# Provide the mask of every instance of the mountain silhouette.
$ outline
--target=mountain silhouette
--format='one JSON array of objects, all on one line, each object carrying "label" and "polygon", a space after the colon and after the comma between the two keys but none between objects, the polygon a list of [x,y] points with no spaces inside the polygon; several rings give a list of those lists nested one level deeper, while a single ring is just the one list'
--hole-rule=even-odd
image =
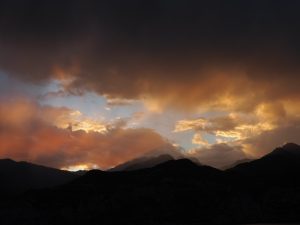
[{"label": "mountain silhouette", "polygon": [[151,225],[208,224],[234,224],[300,222],[300,184],[298,180],[300,173],[300,159],[299,155],[300,147],[295,144],[287,144],[259,159],[243,163],[224,171],[207,166],[200,165],[188,159],[169,160],[154,166],[135,170],[111,171],[91,170],[67,183],[56,187],[29,191],[22,195],[9,201],[5,201],[0,204],[0,224],[4,225],[21,224],[37,224],[41,225],[72,224],[112,224],[133,225],[142,224]]},{"label": "mountain silhouette", "polygon": [[221,169],[223,170],[227,170],[235,167],[240,164],[249,162],[253,161],[253,159],[245,158],[243,159],[241,159],[234,162],[228,165],[222,167]]},{"label": "mountain silhouette", "polygon": [[162,164],[165,162],[177,160],[182,159],[186,159],[193,162],[193,163],[198,165],[202,165],[197,158],[192,157],[186,158],[182,155],[177,153],[175,154],[173,153],[172,155],[170,154],[153,155],[141,157],[128,161],[110,169],[108,171],[112,172],[121,171],[130,171],[144,169],[153,167],[157,165]]},{"label": "mountain silhouette", "polygon": [[110,171],[127,171],[136,170],[140,169],[153,167],[157,165],[167,161],[174,160],[174,157],[170,155],[166,154],[161,155],[149,157],[142,157],[134,159],[119,165],[109,170]]},{"label": "mountain silhouette", "polygon": [[119,188],[123,185],[127,186],[132,185],[132,186],[141,185],[151,185],[155,183],[158,184],[161,182],[171,181],[182,182],[185,180],[211,179],[222,175],[221,171],[211,167],[207,166],[199,166],[190,160],[188,159],[181,159],[175,160],[173,159],[160,164],[153,167],[140,169],[141,170],[123,171],[108,171],[92,170],[88,172],[83,176],[76,179],[72,182],[66,186],[71,185],[69,186],[76,185],[83,186],[88,185],[90,188],[90,185],[95,186],[98,190],[98,188],[106,188],[112,191],[115,187]]},{"label": "mountain silhouette", "polygon": [[292,143],[288,143],[281,147],[277,148],[270,153],[259,159],[244,163],[238,165],[233,168],[229,169],[230,172],[237,173],[245,178],[255,178],[255,180],[259,180],[264,182],[267,181],[274,185],[294,185],[295,183],[300,184],[300,180],[298,179],[300,176],[300,146]]},{"label": "mountain silhouette", "polygon": [[5,195],[8,193],[20,193],[32,189],[52,187],[63,184],[69,182],[74,179],[78,176],[70,172],[38,165],[30,163],[24,162],[17,162],[10,159],[2,159],[0,162],[0,181],[1,179],[0,194]]}]

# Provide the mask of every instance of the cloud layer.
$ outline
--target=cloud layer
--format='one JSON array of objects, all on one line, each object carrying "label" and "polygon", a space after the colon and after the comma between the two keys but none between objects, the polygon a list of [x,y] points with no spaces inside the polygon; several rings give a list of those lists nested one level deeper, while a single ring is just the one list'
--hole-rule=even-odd
[{"label": "cloud layer", "polygon": [[[134,129],[126,129],[121,126],[119,122],[112,124],[96,124],[95,120],[91,125],[90,121],[84,118],[78,122],[78,112],[67,108],[58,108],[41,106],[33,102],[26,99],[9,99],[11,100],[2,101],[0,107],[0,153],[1,157],[7,157],[19,160],[25,160],[49,166],[66,168],[78,165],[86,165],[89,167],[96,165],[103,169],[106,169],[116,165],[146,154],[157,154],[157,152],[171,152],[176,150],[170,143],[154,131],[146,128]],[[100,127],[104,128],[100,130],[87,130],[79,129],[81,123],[96,127]],[[74,113],[78,130],[71,130],[71,125],[74,121]]]},{"label": "cloud layer", "polygon": [[[298,1],[268,0],[237,1],[215,0],[204,1],[156,0],[86,0],[44,0],[3,0],[0,4],[0,71],[15,79],[32,84],[44,84],[54,79],[60,83],[60,89],[40,96],[40,101],[57,97],[63,98],[74,95],[83,95],[87,92],[94,92],[107,98],[107,110],[142,102],[151,112],[180,112],[194,115],[175,121],[175,132],[181,133],[189,130],[195,133],[192,141],[197,146],[192,152],[199,158],[214,165],[225,165],[225,159],[235,160],[248,155],[259,157],[286,141],[299,142],[300,100],[300,68],[299,64],[300,54],[300,18]],[[44,106],[25,100],[12,101],[1,98],[1,146],[0,150],[1,156],[12,157],[58,167],[88,162],[105,168],[158,149],[173,149],[172,145],[154,131],[146,128],[126,129],[126,120],[110,122],[88,118],[79,111],[63,107],[58,108]],[[215,137],[215,143],[204,136],[211,135]],[[222,116],[201,115],[217,112]]]},{"label": "cloud layer", "polygon": [[201,163],[212,166],[216,168],[223,169],[240,160],[246,159],[247,155],[243,152],[242,147],[243,146],[235,145],[230,145],[223,143],[219,144],[215,144],[210,146],[203,147],[199,149],[194,149],[187,152],[187,156],[195,158],[197,158]]},{"label": "cloud layer", "polygon": [[57,0],[45,1],[29,0],[21,1],[1,1],[0,18],[0,69],[28,81],[41,82],[54,77],[68,80],[64,88],[72,94],[81,94],[88,89],[115,99],[143,99],[148,102],[150,108],[176,107],[181,109],[222,108],[246,111],[253,110],[258,104],[275,100],[282,101],[290,100],[299,102],[299,34],[298,30],[300,18],[298,11],[300,4],[296,1],[224,1],[220,0],[208,1],[141,1],[133,0],[125,1],[115,0],[89,1],[69,0],[61,2]]}]

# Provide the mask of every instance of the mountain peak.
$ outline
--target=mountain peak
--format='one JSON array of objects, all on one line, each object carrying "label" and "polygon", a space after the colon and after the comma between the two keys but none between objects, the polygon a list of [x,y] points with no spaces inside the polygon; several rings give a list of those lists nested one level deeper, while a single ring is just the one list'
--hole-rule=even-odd
[{"label": "mountain peak", "polygon": [[196,163],[191,160],[186,158],[184,158],[180,159],[167,161],[156,166],[156,168],[162,168],[177,169],[181,169],[196,168],[200,166],[196,164]]},{"label": "mountain peak", "polygon": [[285,154],[289,153],[287,154],[295,154],[300,155],[300,146],[294,143],[288,143],[286,144],[285,144],[281,147],[276,148],[276,149],[266,156],[270,155]]},{"label": "mountain peak", "polygon": [[146,168],[150,168],[165,162],[174,160],[174,157],[170,155],[166,154],[162,154],[162,155],[155,156],[149,157],[149,156],[137,158],[124,163],[117,166],[109,170],[110,171],[129,171],[142,169]]},{"label": "mountain peak", "polygon": [[70,172],[64,171],[57,169],[38,165],[23,161],[17,162],[11,159],[0,159],[0,172],[1,188],[0,186],[1,194],[6,193],[21,193],[28,190],[38,188],[51,187],[63,184],[75,179],[77,175]]},{"label": "mountain peak", "polygon": [[296,151],[300,150],[300,146],[294,143],[287,143],[285,144],[281,147],[285,150],[289,150],[287,151],[293,150],[291,151],[296,150],[298,150]]},{"label": "mountain peak", "polygon": [[256,177],[255,179],[266,180],[272,184],[281,185],[293,185],[293,182],[298,182],[296,178],[299,176],[300,166],[300,145],[289,143],[277,148],[270,153],[259,159],[246,163],[242,163],[231,169],[228,171],[233,171],[253,178]]},{"label": "mountain peak", "polygon": [[0,162],[8,162],[12,163],[17,162],[9,158],[3,158],[5,159],[0,159]]}]

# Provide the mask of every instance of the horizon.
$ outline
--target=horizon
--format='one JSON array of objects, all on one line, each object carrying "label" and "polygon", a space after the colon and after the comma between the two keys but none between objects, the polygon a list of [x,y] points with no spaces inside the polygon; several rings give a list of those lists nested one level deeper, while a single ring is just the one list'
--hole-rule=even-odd
[{"label": "horizon", "polygon": [[[45,165],[40,164],[36,164],[32,162],[28,161],[17,161],[11,158],[0,158],[0,161],[5,160],[14,161],[12,162],[19,163],[26,163],[38,166],[46,167],[48,168],[62,170],[62,171],[77,172],[83,171],[98,170],[112,172],[111,169],[119,168],[117,167],[125,164],[130,163],[135,160],[145,159],[146,160],[150,160],[153,158],[166,155],[168,154],[162,154],[162,155],[143,157],[135,158],[128,161],[126,161],[113,167],[103,170],[100,168],[96,166],[92,167],[87,167],[85,164],[81,165],[76,165],[75,167],[61,168],[50,167]],[[249,162],[254,161],[260,159],[269,154],[270,154],[275,151],[279,148],[285,149],[284,147],[288,145],[295,145],[299,147],[300,147],[300,145],[296,143],[285,143],[284,145],[278,146],[269,153],[259,158],[246,158],[232,162],[232,163],[227,165],[222,168],[219,168],[204,164],[198,161],[196,162],[193,161],[193,158],[188,158],[182,155],[181,157],[177,158],[172,157],[172,159],[167,159],[169,160],[159,162],[149,166],[149,168],[154,167],[160,164],[167,162],[171,160],[179,160],[186,159],[199,166],[209,166],[222,171],[225,171],[234,167],[238,165],[243,164],[245,163],[245,160],[247,160],[246,163]],[[138,161],[128,165],[137,165],[142,166],[142,168],[148,168],[148,166],[143,167],[143,162],[144,163],[148,161]],[[121,168],[116,171],[125,171],[127,170],[126,166],[125,168]],[[140,168],[137,168],[132,170],[137,170],[142,169]]]},{"label": "horizon", "polygon": [[68,170],[99,168],[105,170],[140,157],[168,154],[174,157],[196,158],[202,163],[218,169],[247,158],[260,158],[285,143],[300,143],[300,80],[299,51],[300,3],[280,1],[189,1],[147,0],[142,2],[134,0],[123,1],[117,0],[108,1],[48,0],[41,3],[37,0],[14,1],[6,0],[1,2],[0,13],[0,157]]}]

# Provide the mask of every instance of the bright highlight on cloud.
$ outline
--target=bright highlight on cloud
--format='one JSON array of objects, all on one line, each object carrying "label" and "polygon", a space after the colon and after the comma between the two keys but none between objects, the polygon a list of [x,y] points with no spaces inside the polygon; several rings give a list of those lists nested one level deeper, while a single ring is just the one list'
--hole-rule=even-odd
[{"label": "bright highlight on cloud", "polygon": [[266,131],[272,130],[276,128],[277,124],[273,123],[273,121],[268,121],[268,118],[261,119],[253,113],[250,115],[230,113],[229,115],[220,117],[216,117],[208,119],[201,118],[192,120],[181,120],[177,122],[175,128],[174,132],[181,132],[189,130],[194,130],[196,133],[194,137],[195,141],[201,143],[201,142],[205,143],[205,140],[201,140],[201,133],[206,133],[214,135],[217,139],[218,142],[224,142],[241,140],[249,138],[260,134]]}]

